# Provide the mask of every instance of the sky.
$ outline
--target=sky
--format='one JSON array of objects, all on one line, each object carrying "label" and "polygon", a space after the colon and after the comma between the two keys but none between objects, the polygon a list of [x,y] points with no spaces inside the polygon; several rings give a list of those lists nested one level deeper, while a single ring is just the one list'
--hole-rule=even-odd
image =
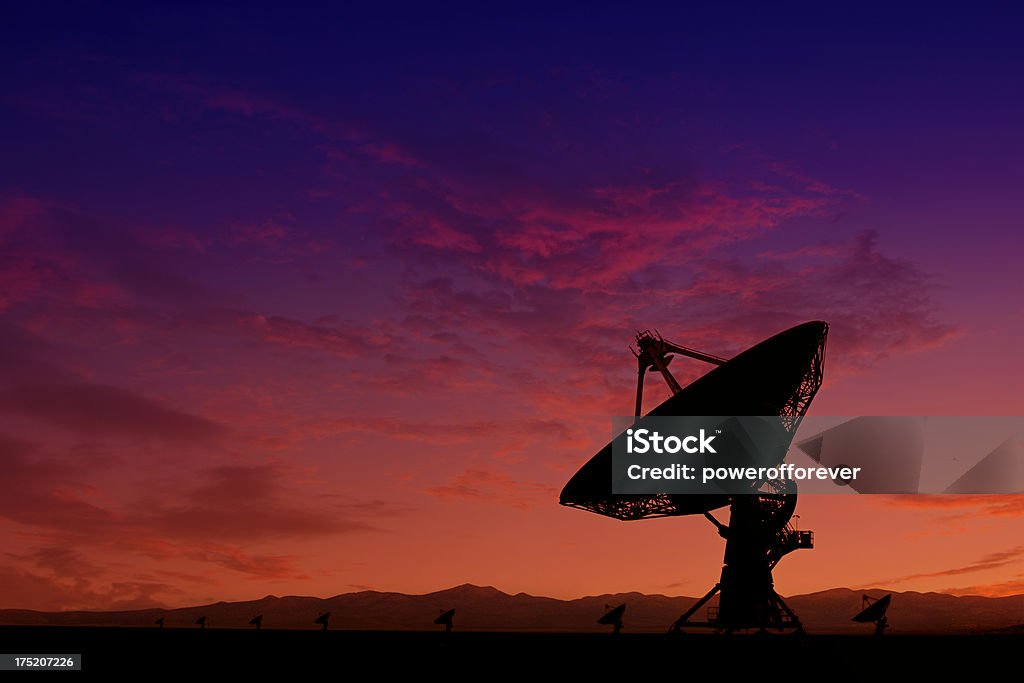
[{"label": "sky", "polygon": [[[636,330],[655,327],[674,341],[726,357],[800,321],[830,322],[825,381],[810,411],[820,415],[1018,415],[1024,412],[1019,338],[1024,329],[1020,235],[1024,226],[1024,99],[1019,9],[1007,6],[918,9],[868,3],[771,7],[719,3],[588,7],[528,5],[338,5],[326,11],[250,3],[114,7],[34,3],[5,9],[0,47],[0,608],[115,609],[372,589],[422,593],[467,582],[562,598],[622,591],[701,596],[719,577],[723,541],[701,517],[620,522],[557,505],[564,481],[607,441],[611,417],[632,411],[636,367],[628,347]],[[803,496],[798,503],[799,526],[815,530],[816,548],[789,556],[775,571],[777,589],[788,595],[841,586],[1002,595],[1024,592],[1024,497]],[[686,382],[708,369],[680,358],[672,369]],[[650,382],[647,406],[668,396],[666,386]]]}]

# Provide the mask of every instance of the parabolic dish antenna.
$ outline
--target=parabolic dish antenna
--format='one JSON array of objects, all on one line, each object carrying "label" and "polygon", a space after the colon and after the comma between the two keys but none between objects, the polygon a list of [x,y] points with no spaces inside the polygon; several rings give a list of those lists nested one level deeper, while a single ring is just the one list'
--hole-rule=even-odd
[{"label": "parabolic dish antenna", "polygon": [[[798,418],[804,414],[821,383],[827,325],[823,322],[810,322],[788,329],[743,352],[731,360],[717,359],[718,366],[679,391],[647,414],[651,416],[731,415],[742,416],[780,416]],[[730,505],[730,496],[672,495],[628,496],[612,494],[612,444],[610,443],[589,460],[566,484],[560,495],[560,504],[623,520],[698,514]],[[657,338],[676,352],[686,349]],[[637,341],[649,338],[642,332]],[[705,358],[718,358],[695,351]],[[666,366],[662,373],[671,377]],[[673,379],[669,386],[679,387]],[[642,356],[637,359],[643,364],[646,359]]]},{"label": "parabolic dish antenna", "polygon": [[875,636],[881,636],[888,626],[887,613],[891,603],[892,595],[888,594],[879,599],[874,599],[865,594],[862,599],[863,610],[851,619],[852,621],[860,623],[875,623]]},{"label": "parabolic dish antenna", "polygon": [[330,610],[321,614],[314,620],[314,624],[322,626],[322,630],[326,632],[328,629],[329,621],[331,614]]},{"label": "parabolic dish antenna", "polygon": [[626,607],[625,602],[610,610],[608,605],[605,606],[606,610],[605,614],[598,619],[597,623],[604,625],[612,625],[614,634],[620,633],[623,627],[623,618]]},{"label": "parabolic dish antenna", "polygon": [[[727,631],[746,628],[801,628],[799,620],[773,588],[772,570],[782,557],[796,549],[813,547],[812,532],[797,530],[789,523],[796,503],[795,486],[786,482],[767,482],[767,493],[735,495],[612,494],[612,446],[611,442],[591,458],[564,486],[559,503],[621,520],[702,514],[712,521],[727,540],[721,580],[674,624],[677,631],[684,626],[705,626]],[[822,382],[827,323],[816,320],[787,329],[728,360],[669,342],[655,332],[645,331],[636,336],[638,369],[636,415],[640,417],[644,374],[658,370],[674,394],[647,414],[651,416],[781,416],[788,433],[788,444]],[[668,369],[671,354],[682,355],[713,364],[716,368],[682,388]],[[690,621],[691,617],[717,593],[721,593],[718,611],[706,621]],[[719,523],[709,512],[729,505],[730,524]]]},{"label": "parabolic dish antenna", "polygon": [[437,625],[441,625],[445,626],[445,632],[447,633],[451,632],[453,625],[453,619],[456,611],[454,608],[443,612],[432,622]]}]

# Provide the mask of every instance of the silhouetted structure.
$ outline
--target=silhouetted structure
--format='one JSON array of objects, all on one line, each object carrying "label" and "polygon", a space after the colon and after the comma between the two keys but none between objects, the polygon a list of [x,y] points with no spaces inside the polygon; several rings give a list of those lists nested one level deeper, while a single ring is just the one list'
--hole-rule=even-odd
[{"label": "silhouetted structure", "polygon": [[446,611],[442,611],[440,615],[432,622],[437,625],[441,625],[445,626],[445,633],[451,633],[453,626],[453,620],[455,612],[455,608]]},{"label": "silhouetted structure", "polygon": [[[606,445],[572,477],[561,492],[560,503],[622,520],[700,514],[708,518],[727,541],[720,582],[675,622],[673,629],[681,632],[682,626],[704,626],[726,631],[747,628],[802,628],[799,620],[773,588],[772,570],[783,556],[797,549],[813,547],[813,533],[799,530],[789,523],[796,505],[796,487],[790,480],[757,482],[751,493],[706,495],[690,494],[612,495],[612,443]],[[649,416],[780,416],[790,440],[821,384],[828,324],[817,320],[788,329],[728,360],[665,341],[659,334],[647,331],[637,334],[638,379],[636,413],[640,417],[644,373],[659,370],[674,395],[652,410]],[[673,353],[712,363],[717,367],[682,389],[668,369]],[[719,607],[709,609],[706,621],[689,621],[693,615],[719,592]],[[729,525],[719,522],[710,512],[728,505],[730,509]]]},{"label": "silhouetted structure", "polygon": [[204,614],[198,618],[195,622],[195,624],[199,625],[201,630],[206,628],[207,618]]},{"label": "silhouetted structure", "polygon": [[157,618],[154,623],[161,629],[165,628],[164,627],[164,617],[160,616],[162,617]]},{"label": "silhouetted structure", "polygon": [[315,619],[313,623],[317,624],[322,626],[322,630],[326,632],[328,629],[328,625],[331,614],[331,612],[329,611],[321,614]]},{"label": "silhouetted structure", "polygon": [[626,604],[624,603],[611,610],[610,605],[605,605],[605,613],[602,617],[598,619],[598,624],[613,625],[613,634],[620,634],[623,627],[623,622],[622,618],[626,608]]},{"label": "silhouetted structure", "polygon": [[260,630],[262,625],[263,615],[261,614],[255,616],[249,621],[249,625],[254,625],[256,628],[256,630]]},{"label": "silhouetted structure", "polygon": [[888,628],[887,611],[891,603],[892,594],[888,594],[879,599],[874,599],[867,595],[862,595],[862,611],[853,617],[852,621],[860,623],[875,623],[875,628],[874,635],[877,637],[883,636],[885,628]]}]

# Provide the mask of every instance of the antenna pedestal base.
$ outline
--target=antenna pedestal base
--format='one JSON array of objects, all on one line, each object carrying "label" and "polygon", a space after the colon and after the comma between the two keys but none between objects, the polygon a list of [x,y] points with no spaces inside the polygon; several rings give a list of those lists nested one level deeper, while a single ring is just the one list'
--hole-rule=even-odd
[{"label": "antenna pedestal base", "polygon": [[[712,519],[727,539],[723,568],[720,581],[673,624],[671,631],[680,633],[684,627],[713,628],[727,633],[745,629],[802,631],[802,623],[774,588],[772,570],[781,557],[794,549],[810,546],[791,543],[800,534],[788,525],[796,500],[795,492],[771,495],[739,495],[731,503],[729,525],[725,526]],[[719,594],[719,605],[708,607],[706,621],[693,621],[693,616],[715,596]]]}]

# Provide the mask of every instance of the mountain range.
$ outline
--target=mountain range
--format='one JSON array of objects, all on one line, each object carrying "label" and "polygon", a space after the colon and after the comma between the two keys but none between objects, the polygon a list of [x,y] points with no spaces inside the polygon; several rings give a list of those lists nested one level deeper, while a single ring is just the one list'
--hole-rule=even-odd
[{"label": "mountain range", "polygon": [[[608,606],[627,605],[624,621],[626,632],[663,632],[696,598],[635,593],[608,594],[565,600],[521,594],[510,595],[494,588],[466,584],[422,595],[372,591],[349,592],[328,598],[271,595],[252,601],[226,602],[172,609],[147,609],[109,612],[93,611],[43,612],[30,610],[0,609],[0,625],[101,626],[150,627],[162,616],[166,628],[195,628],[196,619],[206,615],[208,628],[251,628],[249,620],[261,613],[264,628],[299,629],[320,629],[312,620],[324,612],[331,612],[330,629],[387,630],[428,630],[440,628],[431,623],[442,611],[455,608],[455,630],[492,631],[601,632],[609,629],[596,623]],[[894,592],[889,615],[890,633],[957,633],[1004,630],[1024,622],[1024,594],[1005,597],[960,596],[938,593]],[[809,633],[868,633],[872,626],[850,621],[861,608],[861,596],[865,593],[877,598],[889,591],[879,590],[856,591],[844,587],[786,598],[788,604],[800,617]]]}]

